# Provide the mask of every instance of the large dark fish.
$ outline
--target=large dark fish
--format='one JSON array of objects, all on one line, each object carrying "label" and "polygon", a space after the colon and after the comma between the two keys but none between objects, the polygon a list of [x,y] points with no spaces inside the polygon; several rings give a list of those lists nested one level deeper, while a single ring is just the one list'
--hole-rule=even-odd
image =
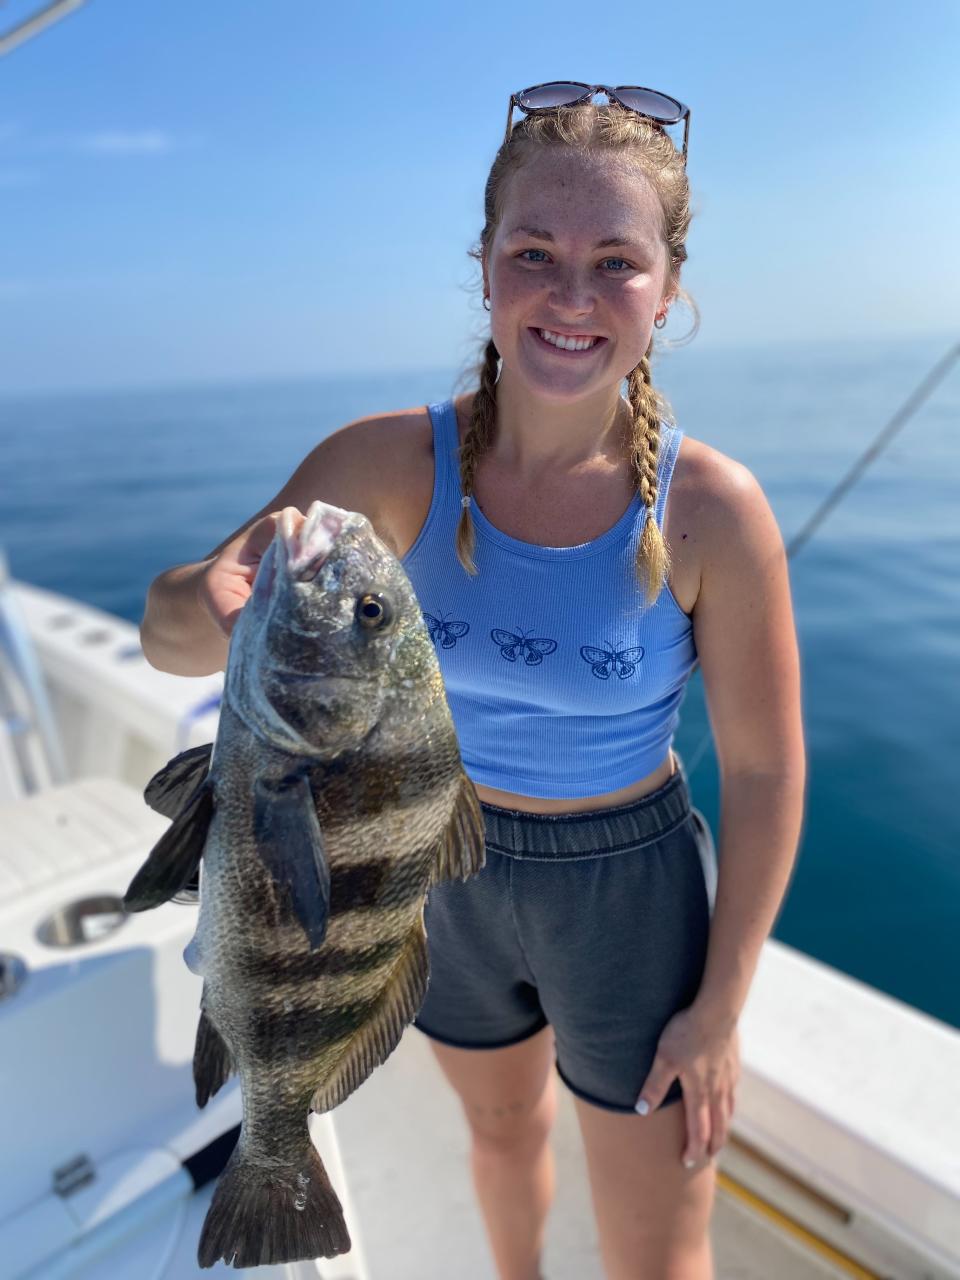
[{"label": "large dark fish", "polygon": [[175,819],[130,884],[123,902],[131,912],[154,907],[184,889],[202,861],[199,920],[184,959],[204,980],[194,1062],[197,1103],[202,1107],[236,1069],[244,1101],[240,1139],[219,1180],[199,1241],[198,1264],[208,1268],[221,1259],[238,1267],[340,1255],[352,1247],[341,1205],[308,1133],[307,1113],[335,1108],[389,1056],[422,1004],[430,978],[423,909],[432,883],[467,878],[485,865],[484,824],[476,791],[465,774],[436,656],[417,598],[403,569],[364,516],[315,501],[297,535],[286,510],[231,635],[216,743],[177,755],[145,788],[148,804]]}]

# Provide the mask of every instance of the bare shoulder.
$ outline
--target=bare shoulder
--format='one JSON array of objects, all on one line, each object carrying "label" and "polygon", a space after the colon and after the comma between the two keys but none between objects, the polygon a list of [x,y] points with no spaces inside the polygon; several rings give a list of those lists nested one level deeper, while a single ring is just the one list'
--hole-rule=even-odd
[{"label": "bare shoulder", "polygon": [[674,563],[675,595],[687,613],[692,613],[708,575],[712,582],[748,569],[749,561],[782,555],[783,543],[777,522],[762,487],[748,467],[711,446],[684,434],[671,481],[665,533]]},{"label": "bare shoulder", "polygon": [[[243,530],[269,514],[291,505],[305,514],[315,500],[367,515],[379,537],[397,554],[402,556],[412,543],[429,509],[433,483],[432,452],[432,430],[426,406],[365,416],[352,421],[332,432],[310,451],[276,495],[260,511],[203,558],[212,558]],[[414,524],[416,528],[408,543],[403,541]]]},{"label": "bare shoulder", "polygon": [[747,466],[705,443],[684,434],[671,481],[670,501],[687,512],[695,512],[700,520],[743,515],[743,505],[766,501],[759,483]]},{"label": "bare shoulder", "polygon": [[337,430],[315,449],[316,482],[339,494],[339,500],[319,493],[314,494],[345,508],[366,513],[381,537],[399,555],[403,555],[415,539],[429,508],[433,488],[432,427],[426,405],[391,411],[359,419]]}]

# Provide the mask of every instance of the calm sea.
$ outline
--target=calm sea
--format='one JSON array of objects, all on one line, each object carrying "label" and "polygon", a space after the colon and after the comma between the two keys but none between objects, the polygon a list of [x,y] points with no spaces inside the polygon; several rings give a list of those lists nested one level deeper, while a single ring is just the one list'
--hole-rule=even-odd
[{"label": "calm sea", "polygon": [[[960,367],[956,367],[790,563],[803,671],[803,702],[809,765],[808,806],[799,857],[773,936],[960,1028],[960,817],[956,803],[960,772]],[[458,370],[330,380],[298,380],[115,393],[0,398],[0,538],[15,577],[78,598],[138,623],[150,579],[170,565],[198,559],[269,500],[315,442],[354,417],[441,399],[453,391]],[[940,340],[724,351],[681,348],[661,356],[654,371],[686,432],[746,464],[761,482],[788,543],[950,343]],[[694,801],[718,830],[718,780],[703,694],[699,670],[687,690],[676,746],[689,769]]]}]

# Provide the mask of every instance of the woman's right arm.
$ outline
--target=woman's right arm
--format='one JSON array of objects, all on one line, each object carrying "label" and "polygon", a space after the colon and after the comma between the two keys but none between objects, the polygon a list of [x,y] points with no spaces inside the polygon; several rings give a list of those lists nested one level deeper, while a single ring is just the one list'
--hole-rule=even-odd
[{"label": "woman's right arm", "polygon": [[157,576],[148,589],[145,611],[140,630],[141,647],[149,663],[157,669],[179,675],[201,676],[225,669],[231,633],[237,617],[249,597],[260,560],[272,540],[281,511],[258,514],[202,561],[175,566]]},{"label": "woman's right arm", "polygon": [[226,668],[231,632],[251,593],[259,564],[271,542],[284,507],[294,507],[294,527],[300,525],[309,506],[316,498],[375,517],[364,505],[366,498],[348,478],[356,468],[350,458],[356,451],[357,435],[352,423],[316,445],[272,500],[201,559],[190,564],[175,564],[151,582],[140,628],[140,645],[150,666],[180,676],[209,676]]},{"label": "woman's right arm", "polygon": [[158,670],[185,676],[209,675],[225,669],[233,627],[250,594],[260,561],[270,544],[284,507],[295,508],[294,527],[298,527],[311,503],[317,499],[367,515],[376,528],[380,523],[379,506],[374,484],[376,468],[370,466],[383,420],[370,418],[342,428],[313,448],[273,500],[200,561],[175,566],[158,575],[149,586],[140,633],[141,646],[149,663]]}]

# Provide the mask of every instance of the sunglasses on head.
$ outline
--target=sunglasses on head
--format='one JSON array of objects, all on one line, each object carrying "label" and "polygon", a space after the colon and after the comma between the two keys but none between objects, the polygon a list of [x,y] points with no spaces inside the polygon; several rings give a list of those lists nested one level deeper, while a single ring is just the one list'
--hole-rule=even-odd
[{"label": "sunglasses on head", "polygon": [[598,92],[606,93],[609,101],[614,101],[659,125],[684,123],[682,158],[686,162],[690,115],[690,109],[676,99],[663,93],[640,86],[608,86],[569,81],[539,84],[511,94],[504,143],[509,139],[513,126],[513,111],[515,106],[527,114],[546,113],[563,106],[572,106],[587,102]]}]

